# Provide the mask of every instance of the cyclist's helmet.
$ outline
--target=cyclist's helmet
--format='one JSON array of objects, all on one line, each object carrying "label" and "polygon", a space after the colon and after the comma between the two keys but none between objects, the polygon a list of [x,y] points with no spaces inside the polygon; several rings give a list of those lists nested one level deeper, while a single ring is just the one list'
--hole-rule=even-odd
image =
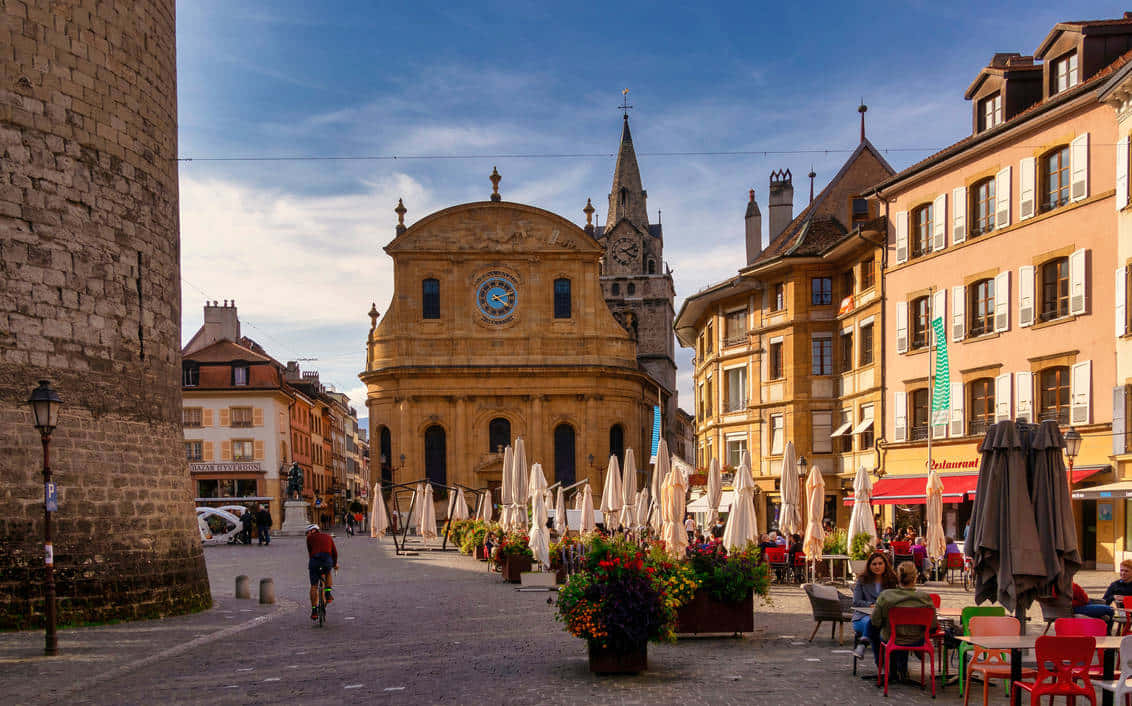
[{"label": "cyclist's helmet", "polygon": [[318,525],[313,523],[312,523],[308,525],[306,529],[306,533],[310,533],[312,531],[317,531],[320,529]]}]

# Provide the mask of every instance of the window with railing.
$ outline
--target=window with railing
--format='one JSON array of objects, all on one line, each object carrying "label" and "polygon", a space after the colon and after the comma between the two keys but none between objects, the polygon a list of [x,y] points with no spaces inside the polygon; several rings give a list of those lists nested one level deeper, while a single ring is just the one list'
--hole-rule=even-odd
[{"label": "window with railing", "polygon": [[186,457],[188,462],[198,462],[203,460],[203,442],[199,440],[185,441]]},{"label": "window with railing", "polygon": [[1068,257],[1061,257],[1043,263],[1040,268],[1041,274],[1041,286],[1040,321],[1047,321],[1069,315],[1069,262]]},{"label": "window with railing", "polygon": [[1042,200],[1040,211],[1049,211],[1068,204],[1070,195],[1070,150],[1068,144],[1054,149],[1041,158]]},{"label": "window with railing", "polygon": [[987,278],[976,282],[968,286],[968,336],[973,337],[994,332],[995,295],[993,278]]},{"label": "window with railing", "polygon": [[1059,366],[1042,370],[1039,375],[1040,398],[1039,421],[1053,420],[1061,424],[1068,424],[1070,408],[1070,369],[1066,366]]},{"label": "window with railing", "polygon": [[232,407],[230,410],[231,427],[249,427],[253,426],[253,412],[251,407]]},{"label": "window with railing", "polygon": [[736,412],[745,409],[747,405],[746,382],[746,367],[724,370],[726,397],[726,412]]},{"label": "window with railing", "polygon": [[930,397],[928,388],[914,390],[911,394],[911,441],[927,440],[930,430],[929,422],[930,402]]},{"label": "window with railing", "polygon": [[780,379],[784,376],[783,355],[783,342],[779,341],[777,342],[772,342],[769,347],[768,378],[772,380]]},{"label": "window with railing", "polygon": [[933,217],[933,207],[931,203],[927,203],[913,210],[911,216],[911,226],[910,239],[911,257],[920,257],[931,251],[931,241]]},{"label": "window with railing", "polygon": [[817,376],[823,376],[832,375],[833,371],[832,354],[832,337],[827,335],[820,337],[816,336],[812,338],[812,355],[811,374]]},{"label": "window with railing", "polygon": [[860,287],[862,291],[871,288],[875,286],[875,269],[876,265],[874,257],[869,257],[861,262]]},{"label": "window with railing", "polygon": [[970,190],[971,195],[970,236],[974,237],[992,231],[995,226],[995,214],[996,202],[994,177],[989,177],[973,185]]},{"label": "window with railing", "polygon": [[839,337],[840,359],[840,372],[846,372],[853,369],[853,356],[854,350],[852,330],[842,331]]},{"label": "window with railing", "polygon": [[231,442],[232,450],[232,461],[249,461],[254,460],[254,444],[253,440],[234,440]]},{"label": "window with railing", "polygon": [[725,315],[724,324],[724,341],[725,345],[737,345],[745,342],[747,338],[747,310],[744,309],[736,311],[729,312]]},{"label": "window with railing", "polygon": [[198,428],[202,426],[202,420],[203,416],[201,407],[185,407],[183,410],[183,426],[186,428]]},{"label": "window with railing", "polygon": [[929,319],[929,308],[930,304],[928,295],[913,300],[910,304],[909,316],[911,325],[911,349],[920,349],[928,346]]},{"label": "window with railing", "polygon": [[972,381],[968,386],[969,411],[968,420],[968,434],[973,435],[984,434],[989,427],[994,423],[995,406],[994,387],[994,380],[990,378],[983,378]]},{"label": "window with railing", "polygon": [[859,366],[871,365],[874,360],[874,325],[871,323],[860,327],[859,358]]}]

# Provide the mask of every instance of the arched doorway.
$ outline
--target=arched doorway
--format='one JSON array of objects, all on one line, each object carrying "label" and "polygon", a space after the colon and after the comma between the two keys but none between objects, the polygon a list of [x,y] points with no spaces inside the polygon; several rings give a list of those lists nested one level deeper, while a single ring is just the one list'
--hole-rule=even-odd
[{"label": "arched doorway", "polygon": [[438,425],[432,425],[425,431],[425,475],[427,479],[435,483],[446,485],[446,434],[444,428]]},{"label": "arched doorway", "polygon": [[393,464],[391,446],[391,434],[389,428],[384,425],[380,427],[379,436],[379,457],[381,466],[380,468],[382,485],[387,486],[393,483]]},{"label": "arched doorway", "polygon": [[624,461],[624,427],[620,424],[615,424],[610,428],[609,437],[609,455],[617,457],[619,465],[623,465]]},{"label": "arched doorway", "polygon": [[555,482],[560,482],[564,485],[570,485],[574,483],[576,478],[575,467],[575,432],[572,426],[563,422],[556,427],[554,433],[555,461],[554,472]]}]

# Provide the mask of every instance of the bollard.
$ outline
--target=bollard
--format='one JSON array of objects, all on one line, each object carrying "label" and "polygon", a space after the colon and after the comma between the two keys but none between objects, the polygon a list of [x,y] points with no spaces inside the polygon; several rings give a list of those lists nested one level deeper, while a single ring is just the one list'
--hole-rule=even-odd
[{"label": "bollard", "polygon": [[273,579],[269,578],[265,578],[260,580],[260,593],[259,602],[262,604],[275,604],[275,595]]},{"label": "bollard", "polygon": [[236,577],[235,590],[235,597],[238,599],[250,599],[250,580],[248,576],[244,575],[240,575]]}]

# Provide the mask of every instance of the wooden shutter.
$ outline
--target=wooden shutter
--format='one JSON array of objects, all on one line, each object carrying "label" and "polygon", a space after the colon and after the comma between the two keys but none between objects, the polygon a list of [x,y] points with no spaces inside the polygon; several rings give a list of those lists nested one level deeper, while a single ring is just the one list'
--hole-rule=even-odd
[{"label": "wooden shutter", "polygon": [[204,408],[202,411],[202,427],[211,427],[213,424],[213,410],[210,408]]},{"label": "wooden shutter", "polygon": [[1086,270],[1086,250],[1078,249],[1069,256],[1069,313],[1075,315],[1080,315],[1086,313],[1087,303]]},{"label": "wooden shutter", "polygon": [[1070,142],[1070,201],[1079,201],[1088,197],[1088,177],[1089,137],[1088,133],[1084,133]]},{"label": "wooden shutter", "polygon": [[231,426],[231,419],[230,408],[224,407],[219,410],[219,426],[223,427],[227,427]]},{"label": "wooden shutter", "polygon": [[947,223],[947,196],[945,193],[939,195],[934,199],[932,209],[932,241],[931,250],[936,251],[945,249],[946,245]]},{"label": "wooden shutter", "polygon": [[1035,319],[1035,268],[1031,266],[1021,266],[1019,270],[1019,280],[1018,284],[1019,296],[1019,309],[1018,326],[1023,327],[1031,326]]},{"label": "wooden shutter", "polygon": [[230,440],[226,440],[221,442],[221,461],[232,461],[232,444]]},{"label": "wooden shutter", "polygon": [[1003,332],[1009,330],[1009,305],[1010,301],[1009,286],[1009,280],[1010,270],[1000,273],[995,277],[994,284],[995,288],[994,297],[995,306],[994,321],[994,328],[995,332]]},{"label": "wooden shutter", "polygon": [[934,345],[942,345],[945,341],[935,341],[934,327],[931,323],[937,318],[941,318],[943,323],[945,332],[948,320],[946,316],[946,304],[948,292],[946,288],[934,291],[931,304],[931,311],[929,323],[929,328],[931,331],[931,339]]},{"label": "wooden shutter", "polygon": [[1011,167],[1008,166],[997,173],[995,179],[996,212],[995,217],[995,228],[1000,229],[1010,225],[1011,211]]},{"label": "wooden shutter", "polygon": [[951,332],[951,338],[955,343],[963,340],[965,333],[965,288],[962,286],[956,286],[952,288]]},{"label": "wooden shutter", "polygon": [[909,252],[908,245],[908,214],[906,211],[896,212],[894,217],[895,221],[896,257],[896,262],[899,264],[907,261]]},{"label": "wooden shutter", "polygon": [[255,440],[253,443],[253,448],[254,460],[264,460],[265,454],[264,442],[260,440]]},{"label": "wooden shutter", "polygon": [[202,441],[202,461],[215,461],[214,452],[214,444],[210,441]]},{"label": "wooden shutter", "polygon": [[1033,386],[1032,373],[1027,371],[1015,372],[1015,411],[1014,415],[1015,419],[1024,419],[1029,422],[1033,422]]},{"label": "wooden shutter", "polygon": [[950,436],[954,438],[965,436],[964,401],[964,388],[962,383],[953,382],[951,385],[951,405]]},{"label": "wooden shutter", "polygon": [[894,392],[894,440],[897,442],[902,442],[907,440],[907,418],[906,407],[907,399],[905,394],[901,390]]},{"label": "wooden shutter", "polygon": [[898,301],[896,309],[896,347],[897,353],[906,353],[908,349],[908,310],[906,301]]},{"label": "wooden shutter", "polygon": [[1117,141],[1116,164],[1116,210],[1121,210],[1128,205],[1129,199],[1128,179],[1129,163],[1129,137],[1126,135]]},{"label": "wooden shutter", "polygon": [[1115,270],[1115,277],[1114,281],[1115,289],[1115,336],[1120,337],[1127,333],[1127,271],[1126,267],[1120,267]]},{"label": "wooden shutter", "polygon": [[1036,211],[1035,190],[1036,166],[1034,157],[1028,157],[1020,160],[1019,189],[1020,194],[1019,199],[1020,204],[1019,221],[1033,217]]},{"label": "wooden shutter", "polygon": [[253,410],[253,426],[259,427],[264,425],[264,410],[256,406]]},{"label": "wooden shutter", "polygon": [[1113,411],[1112,430],[1113,438],[1112,451],[1114,455],[1126,453],[1126,428],[1127,390],[1126,386],[1122,385],[1113,388]]},{"label": "wooden shutter", "polygon": [[1070,417],[1070,424],[1075,425],[1090,424],[1091,361],[1086,361],[1072,366],[1071,370]]},{"label": "wooden shutter", "polygon": [[1009,420],[1011,416],[1012,407],[1011,403],[1012,399],[1012,376],[1009,372],[995,377],[995,422]]},{"label": "wooden shutter", "polygon": [[952,195],[951,211],[952,237],[952,245],[957,244],[965,241],[966,234],[965,217],[967,208],[966,199],[966,187],[958,187],[953,190]]}]

